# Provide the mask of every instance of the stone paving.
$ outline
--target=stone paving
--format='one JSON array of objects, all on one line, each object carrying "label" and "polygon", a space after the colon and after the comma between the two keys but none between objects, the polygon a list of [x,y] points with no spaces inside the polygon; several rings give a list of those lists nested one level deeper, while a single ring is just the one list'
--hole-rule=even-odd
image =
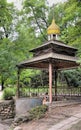
[{"label": "stone paving", "polygon": [[69,118],[60,122],[61,123],[57,123],[57,124],[53,126],[49,129],[47,130],[66,130],[72,127],[72,125],[76,124],[77,123],[81,120],[81,113],[80,113],[78,114],[77,114],[73,116],[72,116]]},{"label": "stone paving", "polygon": [[9,130],[9,126],[1,124],[0,125],[0,130]]}]

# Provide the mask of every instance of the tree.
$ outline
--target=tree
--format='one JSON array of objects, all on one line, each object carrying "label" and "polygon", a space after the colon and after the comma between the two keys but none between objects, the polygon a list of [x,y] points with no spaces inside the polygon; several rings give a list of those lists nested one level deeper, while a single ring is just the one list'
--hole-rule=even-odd
[{"label": "tree", "polygon": [[[61,17],[62,15],[61,21],[59,20],[60,21],[61,29],[61,40],[62,40],[67,44],[78,48],[79,49],[78,53],[79,52],[78,54],[80,57],[81,53],[81,47],[80,43],[81,39],[80,34],[81,36],[81,28],[80,30],[81,24],[80,25],[81,21],[81,12],[80,14],[81,10],[81,1],[77,0],[68,0],[68,1],[62,4],[62,8],[59,4],[58,8],[61,7],[62,12]],[[59,14],[60,16],[60,13]]]},{"label": "tree", "polygon": [[13,19],[13,13],[14,7],[13,9],[13,4],[6,3],[8,2],[5,0],[1,1],[3,0],[0,0],[0,10],[1,8],[0,13],[0,35],[1,33],[0,38],[0,77],[2,86],[2,90],[4,88],[4,84],[7,79],[11,76],[12,70],[15,60],[14,59],[13,46],[14,46],[13,42],[10,41],[9,36],[10,36],[13,29],[12,25]]},{"label": "tree", "polygon": [[12,23],[13,15],[14,7],[13,9],[13,4],[7,3],[7,1],[5,0],[0,0],[0,39],[7,38],[8,38],[11,32],[12,25],[11,27]]},{"label": "tree", "polygon": [[[64,41],[64,43],[69,45],[72,46],[76,47],[78,49],[77,56],[80,57],[81,57],[81,46],[80,41],[81,43],[81,36],[80,38],[81,32],[81,12],[80,14],[81,10],[81,1],[79,0],[69,0],[66,2],[58,5],[54,5],[50,11],[49,18],[50,20],[50,17],[53,17],[53,15],[50,15],[54,13],[54,17],[56,21],[56,22],[60,27],[61,32],[60,36],[60,40],[63,41]],[[69,86],[76,86],[81,85],[80,78],[81,77],[77,75],[81,75],[80,74],[81,69],[80,68],[78,72],[78,70],[72,71],[74,70],[70,71],[67,71],[63,74],[65,74],[66,81]]]},{"label": "tree", "polygon": [[48,25],[47,22],[47,14],[48,8],[46,2],[46,0],[40,0],[42,1],[38,0],[31,0],[29,1],[25,0],[24,5],[24,9],[23,7],[25,15],[25,16],[27,19],[27,25],[33,29],[34,29],[34,33],[38,35],[38,34],[42,34],[44,40],[47,40],[45,35],[44,30],[45,32]]}]

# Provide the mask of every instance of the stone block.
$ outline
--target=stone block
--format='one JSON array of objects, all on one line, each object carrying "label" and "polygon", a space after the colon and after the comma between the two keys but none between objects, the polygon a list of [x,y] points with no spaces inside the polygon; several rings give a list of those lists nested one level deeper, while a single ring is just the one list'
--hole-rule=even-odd
[{"label": "stone block", "polygon": [[22,128],[18,126],[19,127],[17,127],[13,130],[24,130]]}]

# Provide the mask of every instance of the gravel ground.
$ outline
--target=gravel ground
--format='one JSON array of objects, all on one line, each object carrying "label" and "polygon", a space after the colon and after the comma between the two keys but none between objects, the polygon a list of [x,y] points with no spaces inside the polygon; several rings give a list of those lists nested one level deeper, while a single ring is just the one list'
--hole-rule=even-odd
[{"label": "gravel ground", "polygon": [[26,129],[31,130],[47,130],[52,126],[65,119],[67,119],[73,115],[80,113],[81,113],[81,105],[79,104],[77,105],[63,106],[58,107],[60,106],[58,106],[53,108],[46,113],[45,118],[39,120],[35,120],[28,123],[24,123],[21,125],[20,125],[23,130],[28,130]]}]

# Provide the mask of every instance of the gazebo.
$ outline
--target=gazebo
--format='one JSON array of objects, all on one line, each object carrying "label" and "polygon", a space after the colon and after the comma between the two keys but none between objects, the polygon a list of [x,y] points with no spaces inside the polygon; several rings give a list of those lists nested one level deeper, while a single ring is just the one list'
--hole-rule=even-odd
[{"label": "gazebo", "polygon": [[34,68],[43,69],[48,69],[49,71],[49,95],[48,93],[49,97],[49,103],[52,103],[52,88],[53,70],[55,73],[55,97],[57,97],[57,82],[58,70],[64,69],[75,68],[80,65],[77,62],[78,59],[77,59],[76,55],[77,49],[73,47],[69,46],[58,40],[58,36],[60,32],[60,30],[58,26],[56,24],[54,20],[54,18],[51,24],[48,28],[47,31],[48,37],[48,41],[43,44],[40,46],[29,51],[33,53],[33,57],[32,58],[22,62],[17,65],[18,69],[18,78],[17,95],[19,98],[19,75],[20,69]]}]

